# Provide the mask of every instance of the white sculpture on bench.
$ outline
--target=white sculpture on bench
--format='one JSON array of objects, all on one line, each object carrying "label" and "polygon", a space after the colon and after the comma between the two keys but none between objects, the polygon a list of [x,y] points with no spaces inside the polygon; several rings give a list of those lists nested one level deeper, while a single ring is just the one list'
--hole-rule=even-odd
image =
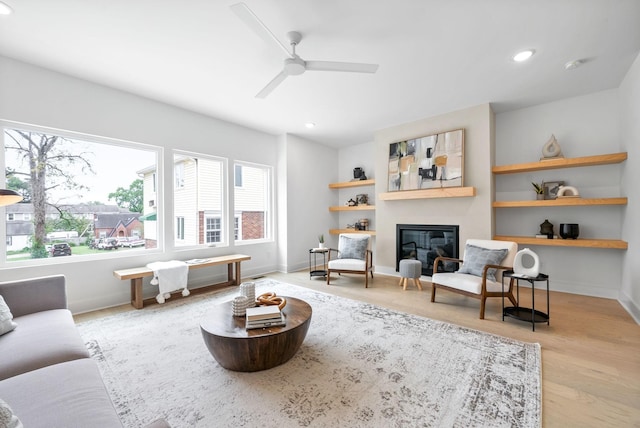
[{"label": "white sculpture on bench", "polygon": [[156,297],[156,301],[160,304],[164,304],[166,299],[170,298],[172,292],[183,288],[182,295],[185,297],[191,294],[187,288],[188,273],[189,269],[187,263],[181,261],[173,260],[166,262],[155,262],[147,264],[147,267],[153,271],[154,276],[150,284],[159,286],[159,293]]}]

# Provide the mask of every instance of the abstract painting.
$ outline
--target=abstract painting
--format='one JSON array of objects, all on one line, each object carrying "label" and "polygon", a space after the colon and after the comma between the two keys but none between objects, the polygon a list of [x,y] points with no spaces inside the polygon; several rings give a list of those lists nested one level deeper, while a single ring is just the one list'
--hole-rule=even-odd
[{"label": "abstract painting", "polygon": [[460,129],[393,143],[390,143],[388,171],[388,192],[399,191],[463,186],[464,152],[464,129]]}]

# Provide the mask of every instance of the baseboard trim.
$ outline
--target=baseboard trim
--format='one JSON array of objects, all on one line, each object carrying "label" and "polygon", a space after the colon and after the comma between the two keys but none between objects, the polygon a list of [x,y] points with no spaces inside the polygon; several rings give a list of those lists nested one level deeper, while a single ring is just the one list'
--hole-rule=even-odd
[{"label": "baseboard trim", "polygon": [[621,292],[618,300],[622,306],[631,316],[636,322],[636,323],[640,325],[640,307],[634,302],[625,294]]}]

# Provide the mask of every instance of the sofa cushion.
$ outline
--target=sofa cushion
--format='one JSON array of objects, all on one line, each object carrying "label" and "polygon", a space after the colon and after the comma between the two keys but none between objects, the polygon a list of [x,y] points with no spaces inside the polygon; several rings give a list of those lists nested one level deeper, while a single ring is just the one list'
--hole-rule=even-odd
[{"label": "sofa cushion", "polygon": [[23,425],[19,419],[14,413],[10,406],[7,403],[0,399],[0,427],[7,428],[23,428]]},{"label": "sofa cushion", "polygon": [[369,240],[369,236],[355,236],[357,237],[342,235],[339,236],[339,250],[338,259],[357,259],[364,260]]},{"label": "sofa cushion", "polygon": [[0,296],[0,337],[6,333],[15,329],[17,325],[13,320],[13,316],[9,308],[1,295]]},{"label": "sofa cushion", "polygon": [[[479,247],[468,244],[465,247],[464,260],[462,265],[458,271],[458,273],[464,273],[482,277],[485,265],[499,265],[508,253],[508,249],[491,249]],[[487,280],[496,281],[495,275],[496,269],[494,268],[487,269]]]},{"label": "sofa cushion", "polygon": [[22,316],[14,318],[18,325],[16,329],[0,337],[0,355],[11,355],[11,358],[0,358],[0,380],[21,374],[32,370],[66,361],[90,357],[75,325],[70,311],[66,309],[57,309]]},{"label": "sofa cushion", "polygon": [[50,428],[54,427],[77,428],[123,427],[105,387],[96,364],[92,359],[83,358],[46,367],[0,381],[0,394],[27,428]]}]

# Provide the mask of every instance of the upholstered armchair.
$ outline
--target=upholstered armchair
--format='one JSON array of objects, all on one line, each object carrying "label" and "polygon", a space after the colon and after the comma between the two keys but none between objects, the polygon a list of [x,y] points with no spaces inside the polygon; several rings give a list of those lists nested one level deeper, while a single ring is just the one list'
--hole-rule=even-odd
[{"label": "upholstered armchair", "polygon": [[[518,249],[516,242],[470,239],[466,242],[463,259],[458,259],[446,257],[439,257],[435,258],[432,279],[432,289],[431,302],[435,302],[435,295],[438,288],[480,299],[480,319],[484,319],[486,298],[491,297],[503,297],[502,284],[502,271],[512,269],[514,259]],[[458,271],[437,273],[439,263],[454,263],[461,264]],[[508,285],[505,289],[504,296],[510,300],[515,307],[516,302],[513,292],[513,278],[511,278]]]},{"label": "upholstered armchair", "polygon": [[372,251],[370,250],[371,240],[371,236],[367,234],[344,233],[339,235],[338,249],[329,249],[328,256],[327,284],[330,285],[331,273],[365,274],[365,288],[368,288],[368,273],[373,279]]}]

